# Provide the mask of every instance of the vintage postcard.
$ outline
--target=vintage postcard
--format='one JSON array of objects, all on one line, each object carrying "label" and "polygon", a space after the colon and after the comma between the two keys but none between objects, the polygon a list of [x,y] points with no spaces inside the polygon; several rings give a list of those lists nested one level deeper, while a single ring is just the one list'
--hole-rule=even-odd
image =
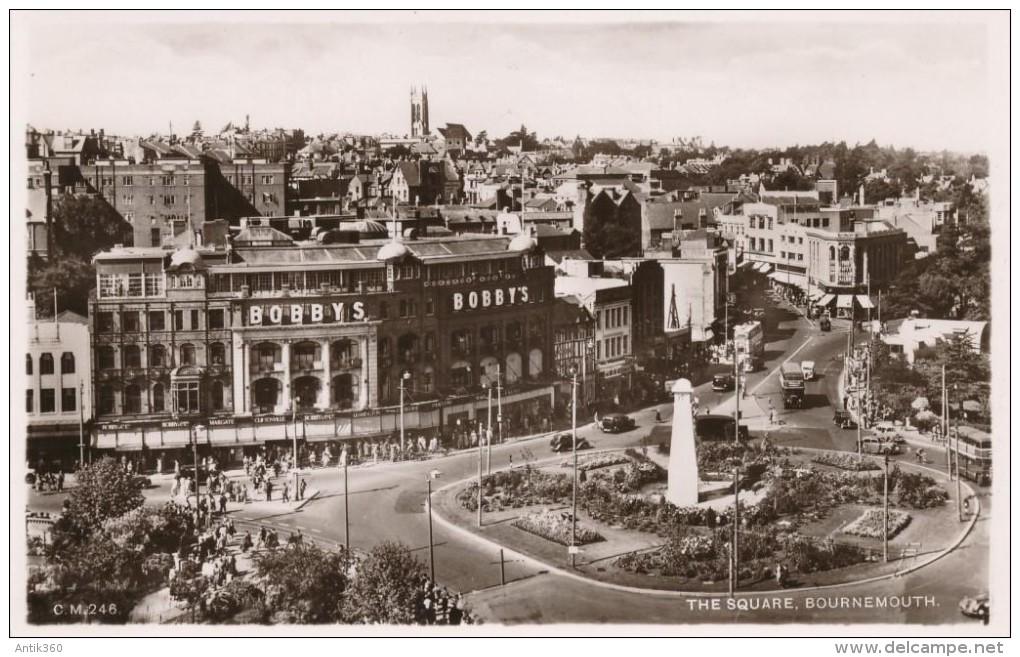
[{"label": "vintage postcard", "polygon": [[956,637],[953,652],[992,652],[1009,619],[1008,218],[1008,12],[645,12],[19,12],[12,12],[11,472],[12,637],[163,636],[417,636],[636,635],[827,637],[837,652],[939,652],[941,637]]}]

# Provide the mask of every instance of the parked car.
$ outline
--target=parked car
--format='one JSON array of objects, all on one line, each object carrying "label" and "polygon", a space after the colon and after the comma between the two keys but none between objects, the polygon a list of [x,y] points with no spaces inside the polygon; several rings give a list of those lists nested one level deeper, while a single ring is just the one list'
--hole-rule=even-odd
[{"label": "parked car", "polygon": [[893,442],[897,444],[905,444],[906,440],[895,426],[885,423],[874,425],[871,430],[880,440]]},{"label": "parked car", "polygon": [[722,374],[717,374],[713,376],[712,385],[712,391],[730,391],[735,389],[735,379],[732,374],[724,373]]},{"label": "parked car", "polygon": [[752,309],[752,316],[757,319],[764,317],[765,313],[765,308],[757,307]]},{"label": "parked car", "polygon": [[833,419],[833,424],[843,429],[857,429],[857,424],[852,415],[849,411],[835,411]]},{"label": "parked car", "polygon": [[600,424],[600,429],[604,432],[610,432],[614,433],[619,432],[628,431],[636,427],[635,421],[629,416],[622,414],[610,414],[602,418]]},{"label": "parked car", "polygon": [[862,438],[862,452],[870,454],[888,454],[892,455],[901,453],[900,446],[894,442],[881,440],[873,436],[867,436]]},{"label": "parked car", "polygon": [[980,619],[987,623],[990,613],[990,601],[988,592],[974,596],[968,596],[963,598],[959,604],[959,608],[962,614],[969,617]]},{"label": "parked car", "polygon": [[[555,435],[550,442],[550,446],[554,452],[563,452],[572,451],[572,435],[569,431]],[[591,443],[586,439],[581,436],[577,436],[577,450],[588,449],[592,447]]]}]

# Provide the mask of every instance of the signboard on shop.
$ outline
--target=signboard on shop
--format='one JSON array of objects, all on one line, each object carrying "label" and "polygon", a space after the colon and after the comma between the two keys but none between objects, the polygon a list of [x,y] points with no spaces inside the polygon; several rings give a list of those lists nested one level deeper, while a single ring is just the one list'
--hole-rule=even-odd
[{"label": "signboard on shop", "polygon": [[364,301],[355,302],[309,303],[250,305],[247,311],[247,325],[252,326],[290,324],[292,325],[331,323],[341,323],[366,320]]},{"label": "signboard on shop", "polygon": [[501,307],[525,304],[530,301],[528,285],[482,290],[481,291],[457,292],[451,296],[453,310],[458,311]]}]

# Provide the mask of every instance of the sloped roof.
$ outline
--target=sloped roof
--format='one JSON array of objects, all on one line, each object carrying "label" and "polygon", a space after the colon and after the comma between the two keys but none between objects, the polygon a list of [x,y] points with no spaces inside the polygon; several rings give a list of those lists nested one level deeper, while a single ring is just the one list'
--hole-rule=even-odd
[{"label": "sloped roof", "polygon": [[421,186],[421,182],[420,171],[417,163],[404,161],[396,162],[396,169],[399,169],[409,187],[416,187]]},{"label": "sloped roof", "polygon": [[445,127],[440,127],[438,130],[442,136],[448,139],[461,139],[467,141],[471,141],[471,135],[463,124],[447,123]]},{"label": "sloped roof", "polygon": [[573,249],[569,250],[547,250],[545,253],[546,257],[550,259],[557,264],[561,264],[564,259],[581,260],[591,261],[595,259],[586,249]]},{"label": "sloped roof", "polygon": [[249,226],[239,232],[233,241],[235,247],[242,247],[247,244],[258,244],[263,245],[267,243],[283,245],[290,245],[294,244],[294,240],[289,236],[284,233],[269,226],[263,225],[258,225],[254,226]]}]

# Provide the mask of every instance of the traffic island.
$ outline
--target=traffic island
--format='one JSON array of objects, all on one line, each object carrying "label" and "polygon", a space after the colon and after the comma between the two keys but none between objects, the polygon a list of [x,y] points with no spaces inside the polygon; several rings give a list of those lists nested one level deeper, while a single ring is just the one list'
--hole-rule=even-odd
[{"label": "traffic island", "polygon": [[[579,463],[577,550],[571,566],[570,542],[572,459],[562,457],[483,477],[483,524],[477,525],[477,481],[462,481],[434,493],[436,515],[481,539],[538,561],[545,566],[608,585],[650,591],[708,595],[728,593],[733,522],[733,493],[683,508],[665,503],[665,472],[646,455],[632,449],[588,454]],[[746,468],[741,472],[738,592],[759,592],[839,585],[902,574],[934,560],[960,543],[974,520],[962,526],[957,516],[955,500],[949,498],[945,479],[911,466],[900,465],[890,471],[890,521],[889,562],[883,561],[882,520],[883,463],[866,457],[858,468],[848,464],[856,455],[752,445],[740,453]],[[737,446],[728,444],[698,448],[704,473],[713,471],[712,464],[730,460]]]}]

